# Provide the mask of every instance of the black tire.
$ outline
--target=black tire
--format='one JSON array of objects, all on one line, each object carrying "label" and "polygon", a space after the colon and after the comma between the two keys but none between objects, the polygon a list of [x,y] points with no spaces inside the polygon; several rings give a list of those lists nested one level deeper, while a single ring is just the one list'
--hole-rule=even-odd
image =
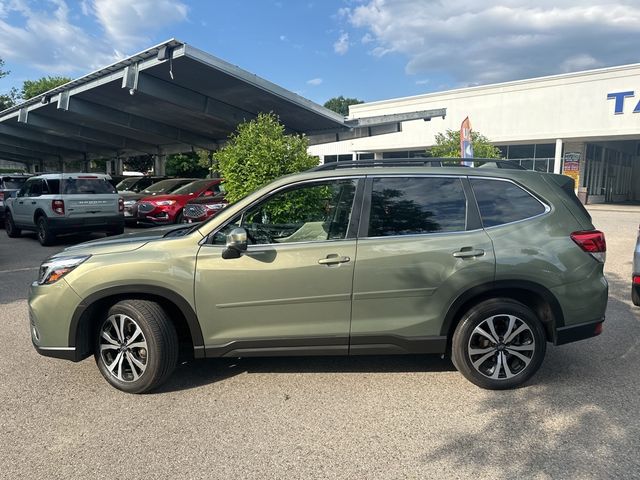
[{"label": "black tire", "polygon": [[177,224],[182,224],[183,220],[183,211],[181,211],[176,215],[174,223]]},{"label": "black tire", "polygon": [[506,298],[497,298],[481,302],[473,307],[465,314],[455,330],[452,341],[452,359],[455,366],[469,381],[482,388],[496,390],[515,388],[521,385],[532,377],[542,364],[546,349],[546,337],[542,324],[531,309],[519,302]]},{"label": "black tire", "polygon": [[21,229],[16,226],[9,211],[5,211],[5,230],[9,238],[18,238],[21,234]]},{"label": "black tire", "polygon": [[38,240],[42,246],[49,246],[55,244],[56,237],[50,230],[46,216],[40,216],[37,220],[37,236]]},{"label": "black tire", "polygon": [[633,304],[636,306],[640,306],[640,291],[639,293],[640,288],[636,285],[632,285],[632,290],[631,295]]},{"label": "black tire", "polygon": [[112,306],[105,317],[100,323],[96,336],[94,357],[101,374],[114,387],[127,393],[145,393],[157,388],[164,383],[174,370],[177,362],[179,346],[175,327],[162,307],[155,302],[144,300],[123,300]]}]

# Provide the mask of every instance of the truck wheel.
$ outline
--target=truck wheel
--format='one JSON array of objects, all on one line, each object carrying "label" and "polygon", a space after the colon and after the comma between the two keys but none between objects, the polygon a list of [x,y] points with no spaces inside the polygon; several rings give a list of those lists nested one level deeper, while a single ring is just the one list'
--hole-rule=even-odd
[{"label": "truck wheel", "polygon": [[155,302],[144,300],[123,300],[112,306],[98,328],[95,349],[95,359],[100,372],[111,385],[120,390],[130,393],[144,393],[156,388],[166,381],[176,366],[178,355],[178,341],[175,327],[162,307]]},{"label": "truck wheel", "polygon": [[495,298],[477,304],[468,311],[456,328],[452,341],[452,359],[457,369],[470,381],[480,387],[493,390],[514,388],[521,385],[533,376],[542,363],[546,349],[546,338],[541,322],[529,308],[521,303],[507,298]]},{"label": "truck wheel", "polygon": [[9,238],[18,238],[21,234],[21,229],[16,226],[13,220],[11,213],[8,210],[5,214],[5,230]]},{"label": "truck wheel", "polygon": [[50,230],[48,224],[47,218],[41,215],[37,220],[37,236],[39,241],[41,245],[45,246],[49,246],[55,244],[56,237]]}]

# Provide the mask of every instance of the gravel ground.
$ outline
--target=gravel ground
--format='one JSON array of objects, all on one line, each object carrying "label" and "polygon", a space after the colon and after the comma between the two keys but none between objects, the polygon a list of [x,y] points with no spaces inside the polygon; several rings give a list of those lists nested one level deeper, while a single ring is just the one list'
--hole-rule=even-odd
[{"label": "gravel ground", "polygon": [[541,370],[528,386],[514,391],[498,392],[483,391],[463,379],[448,361],[435,356],[210,360],[180,365],[168,384],[159,392],[142,396],[126,395],[106,385],[90,358],[78,364],[41,357],[31,347],[27,324],[26,286],[35,276],[39,261],[64,245],[43,250],[32,237],[11,241],[0,231],[0,345],[4,346],[0,364],[0,478],[221,478],[228,479],[285,478],[393,479],[398,478],[554,478],[573,479],[640,478],[640,309],[630,305],[631,258],[640,216],[640,209],[596,209],[592,210],[595,225],[606,232],[608,244],[607,275],[611,287],[605,332],[600,337],[560,347],[550,347]]}]

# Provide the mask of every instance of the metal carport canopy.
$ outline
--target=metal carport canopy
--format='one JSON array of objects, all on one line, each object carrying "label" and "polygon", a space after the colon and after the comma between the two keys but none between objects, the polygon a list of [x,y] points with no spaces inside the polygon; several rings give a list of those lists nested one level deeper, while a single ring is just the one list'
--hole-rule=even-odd
[{"label": "metal carport canopy", "polygon": [[349,120],[298,95],[180,41],[172,39],[40,95],[0,113],[0,158],[28,163],[43,160],[86,160],[145,154],[161,155],[187,151],[193,148],[217,149],[242,121],[253,119],[261,112],[275,112],[289,132],[312,134],[311,143],[331,141],[345,134],[354,137],[396,131],[401,127],[395,121],[445,115],[444,109],[410,114],[397,119],[390,118],[370,119],[360,128],[358,120]]}]

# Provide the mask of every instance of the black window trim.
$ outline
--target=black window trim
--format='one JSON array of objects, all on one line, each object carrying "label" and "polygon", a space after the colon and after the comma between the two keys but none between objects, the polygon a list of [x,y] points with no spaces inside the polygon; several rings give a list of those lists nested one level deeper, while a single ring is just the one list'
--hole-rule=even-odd
[{"label": "black window trim", "polygon": [[[431,236],[456,235],[482,230],[478,207],[476,202],[475,197],[470,196],[471,188],[466,175],[441,174],[437,174],[403,173],[373,174],[366,175],[362,212],[357,236],[358,240],[387,239],[392,239]],[[442,232],[419,233],[402,235],[376,236],[369,236],[368,233],[371,205],[373,182],[374,178],[394,178],[392,177],[415,178],[452,178],[459,179],[462,185],[466,203],[466,208],[465,229],[461,230]]]},{"label": "black window trim", "polygon": [[540,217],[548,214],[553,210],[549,203],[544,200],[525,186],[518,182],[511,179],[506,178],[472,175],[468,175],[469,184],[471,188],[471,192],[473,196],[473,200],[480,216],[480,220],[482,223],[482,219],[476,197],[471,184],[471,179],[489,180],[493,180],[507,182],[514,184],[517,187],[523,190],[537,201],[544,207],[544,211],[542,213],[514,221],[486,227],[482,226],[486,230],[490,230],[508,225],[512,225]]},{"label": "black window trim", "polygon": [[346,236],[344,239],[316,240],[300,242],[284,243],[277,243],[250,245],[249,248],[280,247],[309,244],[330,243],[349,241],[354,241],[357,237],[357,229],[361,219],[362,209],[357,209],[357,205],[361,204],[364,189],[365,175],[349,175],[347,176],[326,177],[307,179],[283,185],[269,192],[247,205],[239,211],[235,213],[220,225],[210,232],[200,243],[201,246],[218,247],[225,248],[225,246],[213,244],[213,238],[219,231],[223,229],[239,215],[244,216],[246,212],[254,206],[264,202],[276,194],[284,190],[311,183],[324,183],[332,181],[347,180],[355,180],[356,184],[356,188],[352,205],[352,210]]}]

